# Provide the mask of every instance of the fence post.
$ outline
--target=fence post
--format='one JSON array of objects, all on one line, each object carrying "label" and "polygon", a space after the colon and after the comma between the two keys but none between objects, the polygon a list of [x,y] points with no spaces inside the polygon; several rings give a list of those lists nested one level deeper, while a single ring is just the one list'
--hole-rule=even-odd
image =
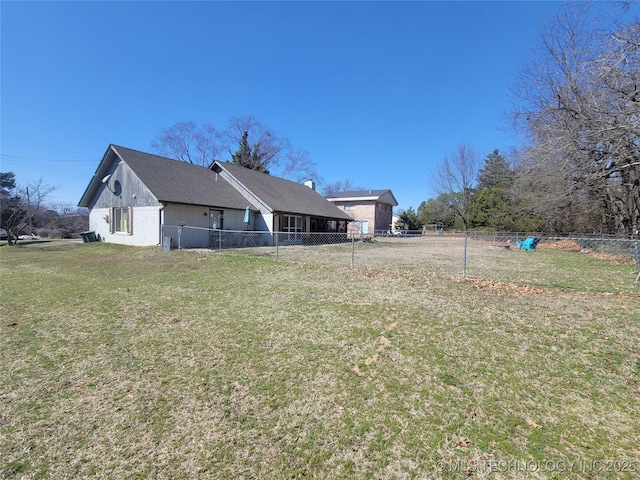
[{"label": "fence post", "polygon": [[182,249],[181,248],[181,241],[182,225],[178,225],[178,250]]},{"label": "fence post", "polygon": [[467,247],[468,233],[466,229],[465,230],[464,240],[463,259],[463,278],[466,278],[467,258]]},{"label": "fence post", "polygon": [[274,231],[275,240],[276,254],[276,261],[278,261],[279,257],[278,258],[279,253],[278,246],[278,240],[279,236],[277,231]]},{"label": "fence post", "polygon": [[352,270],[354,268],[355,252],[355,237],[352,237],[352,249],[351,262],[351,266]]},{"label": "fence post", "polygon": [[218,247],[219,253],[222,253],[222,245],[221,230],[218,230]]},{"label": "fence post", "polygon": [[635,251],[636,264],[638,269],[638,275],[636,279],[636,283],[640,283],[640,255],[639,246],[638,248],[639,243],[637,240],[634,245]]}]

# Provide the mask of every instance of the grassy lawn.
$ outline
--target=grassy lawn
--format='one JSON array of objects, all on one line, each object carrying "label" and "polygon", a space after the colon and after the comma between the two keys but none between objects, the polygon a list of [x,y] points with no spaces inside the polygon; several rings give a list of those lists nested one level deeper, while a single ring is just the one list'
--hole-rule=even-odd
[{"label": "grassy lawn", "polygon": [[348,245],[282,251],[283,260],[195,251],[169,251],[94,243],[47,242],[0,249],[0,478],[319,478],[334,479],[495,478],[639,478],[640,464],[640,289],[635,283],[635,267],[560,251],[516,252],[472,251],[471,279],[463,280],[444,264],[437,245],[409,260],[421,247],[411,242],[359,244],[356,269],[349,268]]}]

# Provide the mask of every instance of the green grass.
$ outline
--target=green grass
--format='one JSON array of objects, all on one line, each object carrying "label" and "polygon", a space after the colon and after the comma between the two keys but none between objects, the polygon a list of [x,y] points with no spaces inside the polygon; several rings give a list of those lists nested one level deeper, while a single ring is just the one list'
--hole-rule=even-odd
[{"label": "green grass", "polygon": [[[619,281],[627,266],[564,252],[484,252],[485,265],[475,262],[483,280],[461,281],[458,275],[444,275],[435,245],[428,261],[407,261],[412,243],[360,245],[357,269],[334,260],[350,252],[345,246],[326,247],[319,262],[312,261],[318,250],[298,249],[284,261],[193,251],[172,251],[101,244],[48,243],[0,248],[0,478],[389,478],[512,478],[636,478],[640,467],[640,297],[636,286]],[[560,463],[573,461],[585,468],[562,472]],[[507,262],[518,265],[522,275],[513,276]],[[562,273],[575,268],[581,275]]]}]

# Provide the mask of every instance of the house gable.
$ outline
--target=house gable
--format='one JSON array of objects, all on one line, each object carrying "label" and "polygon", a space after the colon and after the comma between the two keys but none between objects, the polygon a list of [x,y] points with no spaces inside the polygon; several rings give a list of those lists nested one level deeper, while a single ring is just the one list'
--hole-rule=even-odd
[{"label": "house gable", "polygon": [[212,167],[213,172],[217,172],[233,185],[241,193],[249,200],[260,206],[260,211],[262,212],[304,215],[340,220],[350,220],[351,218],[317,192],[308,186],[228,163],[216,161]]},{"label": "house gable", "polygon": [[[112,166],[115,161],[123,163],[132,171],[140,189],[143,185],[151,194],[156,202],[206,206],[237,209],[244,209],[247,205],[247,200],[231,185],[208,168],[195,165],[115,145],[110,145],[78,205],[89,207],[95,199],[96,195],[103,189],[102,179],[112,171]],[[134,176],[132,180],[135,187]]]},{"label": "house gable", "polygon": [[116,158],[109,169],[108,173],[101,179],[99,187],[93,198],[91,208],[111,208],[115,207],[120,208],[131,207],[135,205],[156,206],[161,206],[160,202],[153,194],[145,184],[126,163]]},{"label": "house gable", "polygon": [[366,233],[372,233],[371,230],[376,231],[386,231],[391,229],[393,207],[397,206],[397,202],[391,190],[370,190],[341,192],[333,194],[327,197],[329,201],[350,215],[355,221],[360,223],[360,230],[366,230]]}]

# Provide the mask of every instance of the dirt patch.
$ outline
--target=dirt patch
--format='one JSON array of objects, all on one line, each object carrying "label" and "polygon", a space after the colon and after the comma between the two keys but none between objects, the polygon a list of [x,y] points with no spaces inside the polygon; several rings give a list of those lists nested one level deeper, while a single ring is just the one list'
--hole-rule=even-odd
[{"label": "dirt patch", "polygon": [[500,294],[516,293],[528,295],[534,293],[547,293],[551,290],[543,288],[525,285],[519,285],[508,283],[504,283],[488,280],[468,278],[464,279],[454,279],[455,282],[462,282],[471,284],[478,289],[483,290],[490,290]]},{"label": "dirt patch", "polygon": [[623,256],[599,252],[589,249],[582,248],[579,243],[573,240],[567,240],[569,239],[548,243],[540,244],[538,248],[545,249],[549,249],[586,254],[600,259],[614,261],[622,265],[635,265],[636,262]]},{"label": "dirt patch", "polygon": [[600,259],[613,261],[621,265],[636,265],[636,261],[629,259],[616,255],[604,253],[597,252],[589,250],[583,250],[582,253],[585,253]]},{"label": "dirt patch", "polygon": [[[378,346],[373,354],[364,360],[364,365],[369,366],[376,362],[381,354],[383,354],[385,350],[392,345],[391,341],[389,339],[386,334],[397,327],[398,323],[399,322],[395,321],[389,325],[385,327],[378,338]],[[364,376],[365,374],[357,365],[353,365],[352,369],[356,375],[360,376]],[[371,373],[368,374],[371,376]]]},{"label": "dirt patch", "polygon": [[554,242],[541,244],[540,243],[539,248],[544,249],[548,249],[559,250],[569,252],[581,252],[582,250],[581,246],[577,242],[573,240],[562,240]]},{"label": "dirt patch", "polygon": [[640,301],[639,295],[620,293],[592,293],[576,291],[568,292],[565,290],[548,288],[526,285],[521,285],[510,283],[504,283],[496,281],[473,278],[465,278],[452,280],[457,283],[467,283],[472,285],[479,290],[489,290],[499,295],[503,295],[515,293],[524,295],[537,294],[545,294],[553,296],[564,296],[569,294],[575,296],[599,297],[610,298],[627,298]]}]

